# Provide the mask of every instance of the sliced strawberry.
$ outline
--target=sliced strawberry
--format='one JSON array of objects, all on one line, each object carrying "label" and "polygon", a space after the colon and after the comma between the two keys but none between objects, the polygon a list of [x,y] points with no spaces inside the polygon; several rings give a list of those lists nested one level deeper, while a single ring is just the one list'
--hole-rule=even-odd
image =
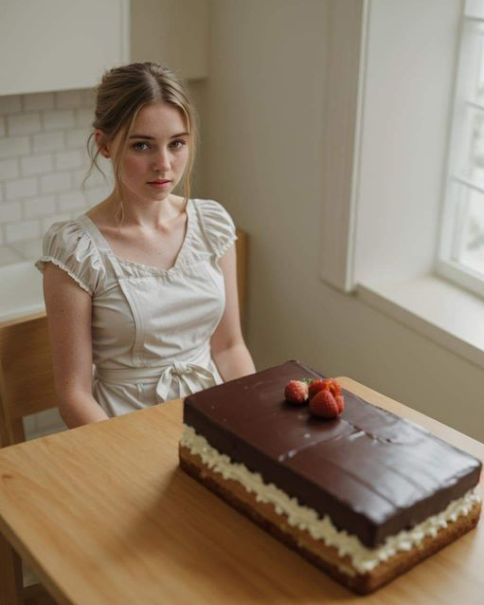
[{"label": "sliced strawberry", "polygon": [[302,405],[307,401],[308,397],[308,385],[304,382],[297,380],[292,380],[286,385],[284,394],[287,401],[294,404]]}]

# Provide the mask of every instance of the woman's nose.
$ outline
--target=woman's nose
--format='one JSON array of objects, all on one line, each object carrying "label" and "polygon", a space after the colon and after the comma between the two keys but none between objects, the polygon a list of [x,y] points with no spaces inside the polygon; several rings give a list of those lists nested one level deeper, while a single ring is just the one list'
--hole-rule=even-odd
[{"label": "woman's nose", "polygon": [[157,154],[155,161],[155,170],[160,171],[160,172],[169,170],[170,166],[170,158],[168,150],[161,149]]}]

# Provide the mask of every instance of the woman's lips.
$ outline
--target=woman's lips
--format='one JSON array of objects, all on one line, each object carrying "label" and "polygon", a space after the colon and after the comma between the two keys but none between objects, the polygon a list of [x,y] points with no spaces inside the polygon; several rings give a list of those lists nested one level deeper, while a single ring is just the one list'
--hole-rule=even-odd
[{"label": "woman's lips", "polygon": [[148,185],[158,189],[162,189],[165,188],[170,185],[171,181],[156,181],[152,182],[148,182]]}]

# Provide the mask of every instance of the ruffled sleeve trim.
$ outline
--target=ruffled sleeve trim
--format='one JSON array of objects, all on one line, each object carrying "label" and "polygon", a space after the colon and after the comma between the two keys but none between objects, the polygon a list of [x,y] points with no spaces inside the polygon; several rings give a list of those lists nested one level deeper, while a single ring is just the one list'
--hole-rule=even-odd
[{"label": "ruffled sleeve trim", "polygon": [[47,262],[51,262],[64,271],[84,290],[92,296],[98,287],[99,281],[104,273],[104,267],[98,251],[89,235],[76,220],[53,224],[44,236],[43,245],[43,254],[35,263],[35,267],[42,273]]},{"label": "ruffled sleeve trim", "polygon": [[199,210],[199,214],[201,217],[202,227],[206,237],[213,251],[218,258],[224,255],[237,239],[235,224],[226,209],[219,203],[213,200],[195,200]]},{"label": "ruffled sleeve trim", "polygon": [[51,256],[43,256],[35,262],[35,266],[42,274],[45,267],[45,263],[50,262],[65,271],[81,288],[87,292],[92,296],[93,293],[91,289],[64,264],[57,259]]}]

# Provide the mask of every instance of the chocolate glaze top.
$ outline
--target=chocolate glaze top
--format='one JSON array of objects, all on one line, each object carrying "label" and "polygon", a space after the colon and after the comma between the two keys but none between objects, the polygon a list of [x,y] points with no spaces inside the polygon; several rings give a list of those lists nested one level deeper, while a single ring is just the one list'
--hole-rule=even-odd
[{"label": "chocolate glaze top", "polygon": [[414,526],[428,517],[444,510],[450,502],[462,496],[478,483],[482,464],[477,459],[437,438],[413,423],[375,406],[344,389],[345,409],[340,417],[329,421],[312,416],[307,405],[301,407],[285,403],[284,389],[289,380],[306,378],[325,378],[322,374],[294,360],[272,368],[204,390],[186,398],[184,406],[184,422],[205,438],[214,448],[230,457],[233,461],[245,464],[249,470],[260,473],[266,483],[273,483],[303,504],[314,509],[322,516],[328,514],[337,528],[356,535],[368,547],[377,547],[389,536]]}]

